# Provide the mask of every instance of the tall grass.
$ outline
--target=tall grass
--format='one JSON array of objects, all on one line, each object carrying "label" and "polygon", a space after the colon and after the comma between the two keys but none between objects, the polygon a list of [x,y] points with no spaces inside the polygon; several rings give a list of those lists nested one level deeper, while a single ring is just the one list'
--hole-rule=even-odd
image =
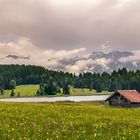
[{"label": "tall grass", "polygon": [[140,118],[139,120],[140,113],[140,109],[127,109],[106,107],[97,105],[82,103],[46,103],[48,104],[42,103],[0,103],[0,139],[5,140],[35,140],[44,140],[48,139],[53,140],[94,140],[121,140],[119,139],[128,140],[140,140]]}]

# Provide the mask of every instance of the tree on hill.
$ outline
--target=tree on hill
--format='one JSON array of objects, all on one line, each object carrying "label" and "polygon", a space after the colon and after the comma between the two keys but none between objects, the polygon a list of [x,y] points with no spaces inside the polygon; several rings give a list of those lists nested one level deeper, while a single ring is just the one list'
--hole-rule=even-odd
[{"label": "tree on hill", "polygon": [[37,96],[42,96],[46,95],[45,92],[44,84],[40,84],[39,88],[36,93]]},{"label": "tree on hill", "polygon": [[1,88],[0,90],[0,94],[3,95],[4,95],[4,89]]},{"label": "tree on hill", "polygon": [[16,87],[16,81],[15,80],[11,80],[9,84],[9,88],[11,89],[15,89]]},{"label": "tree on hill", "polygon": [[57,91],[57,88],[56,83],[51,80],[49,84],[45,86],[45,93],[47,93],[49,95],[56,95]]},{"label": "tree on hill", "polygon": [[13,97],[15,96],[15,93],[13,89],[12,90],[10,96]]},{"label": "tree on hill", "polygon": [[58,87],[56,83],[51,80],[48,84],[41,84],[38,90],[37,91],[37,95],[41,95],[39,96],[46,95],[55,95],[59,92],[61,92],[60,88]]},{"label": "tree on hill", "polygon": [[68,84],[69,83],[65,83],[64,87],[63,88],[63,94],[69,95],[70,93],[70,88]]}]

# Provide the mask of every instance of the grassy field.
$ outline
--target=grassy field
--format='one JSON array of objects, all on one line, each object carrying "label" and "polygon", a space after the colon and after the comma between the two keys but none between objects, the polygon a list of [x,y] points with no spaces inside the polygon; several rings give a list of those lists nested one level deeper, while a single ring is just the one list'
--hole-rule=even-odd
[{"label": "grassy field", "polygon": [[[19,93],[20,95],[21,96],[30,96],[28,97],[33,96],[35,96],[36,92],[39,87],[39,85],[20,85],[22,86],[17,86],[15,90],[13,91],[16,93],[16,97]],[[11,90],[6,90],[5,92],[5,96],[10,96],[11,92]]]},{"label": "grassy field", "polygon": [[[35,96],[36,92],[39,87],[39,85],[20,85],[22,86],[17,86],[15,90],[14,91],[16,94],[17,97],[19,93],[21,97],[25,97],[24,96],[28,97]],[[71,88],[70,90],[70,94],[75,96],[76,95],[87,95],[102,94],[110,94],[110,92],[104,91],[100,93],[97,93],[96,90],[83,89],[77,88],[78,89],[74,88]],[[5,97],[9,97],[11,93],[11,90],[6,90],[4,96]],[[61,95],[63,94],[59,94],[57,95]]]},{"label": "grassy field", "polygon": [[140,140],[140,109],[127,109],[106,107],[99,103],[97,105],[90,103],[32,103],[0,103],[0,139],[5,140],[95,140]]},{"label": "grassy field", "polygon": [[72,96],[73,95],[88,95],[101,94],[111,94],[111,92],[104,91],[99,93],[98,94],[96,90],[85,89],[87,88],[83,89],[79,88],[71,88],[70,92]]}]

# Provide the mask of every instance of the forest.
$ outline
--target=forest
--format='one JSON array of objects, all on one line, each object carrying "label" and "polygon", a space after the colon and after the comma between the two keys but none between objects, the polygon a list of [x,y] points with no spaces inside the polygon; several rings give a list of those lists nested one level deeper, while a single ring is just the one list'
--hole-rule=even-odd
[{"label": "forest", "polygon": [[[1,91],[7,89],[12,89],[17,85],[24,85],[35,84],[33,85],[39,84],[40,86],[40,90],[43,89],[43,91],[51,92],[55,92],[55,91],[59,92],[61,87],[62,88],[64,93],[65,91],[67,95],[69,91],[67,87],[71,86],[75,88],[86,88],[91,89],[89,90],[96,89],[98,93],[99,92],[104,91],[112,91],[124,89],[135,89],[139,91],[140,91],[140,70],[134,71],[129,71],[125,68],[119,69],[118,71],[114,71],[111,73],[105,73],[107,72],[99,73],[90,73],[92,72],[81,73],[78,75],[66,72],[49,70],[45,68],[40,66],[28,65],[0,65],[0,89]],[[53,91],[51,91],[53,86]],[[39,92],[38,90],[38,94],[40,94]]]}]

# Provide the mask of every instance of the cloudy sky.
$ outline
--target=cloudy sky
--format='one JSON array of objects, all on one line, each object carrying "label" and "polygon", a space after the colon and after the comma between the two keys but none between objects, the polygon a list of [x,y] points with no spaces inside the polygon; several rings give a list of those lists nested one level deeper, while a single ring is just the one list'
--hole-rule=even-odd
[{"label": "cloudy sky", "polygon": [[18,55],[26,57],[30,56],[32,61],[28,62],[31,63],[40,65],[49,65],[50,62],[52,66],[55,65],[57,61],[53,61],[53,57],[61,59],[70,58],[80,54],[85,55],[89,52],[94,51],[128,50],[130,51],[139,50],[140,46],[140,0],[0,0],[0,57],[2,58],[8,55]]}]

